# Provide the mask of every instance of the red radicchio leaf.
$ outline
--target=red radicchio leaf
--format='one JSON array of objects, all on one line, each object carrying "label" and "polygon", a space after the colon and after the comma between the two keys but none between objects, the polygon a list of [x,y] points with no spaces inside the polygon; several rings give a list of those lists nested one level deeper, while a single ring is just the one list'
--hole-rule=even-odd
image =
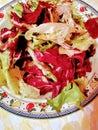
[{"label": "red radicchio leaf", "polygon": [[22,27],[22,22],[18,15],[16,13],[12,12],[11,11],[10,18],[11,16],[11,20],[15,27],[20,28]]},{"label": "red radicchio leaf", "polygon": [[92,38],[98,38],[98,17],[96,18],[92,18],[88,20],[84,23],[86,28],[87,29],[89,33]]},{"label": "red radicchio leaf", "polygon": [[53,7],[53,5],[48,3],[48,2],[39,1],[39,5],[43,7],[44,8],[49,8]]},{"label": "red radicchio leaf", "polygon": [[[26,5],[23,4],[23,10],[24,10],[22,15],[22,19],[25,23],[30,24],[36,23],[38,19],[38,18],[40,15],[43,9],[44,8],[48,8],[52,7],[52,5],[47,3],[48,2],[42,2],[40,0],[38,6],[33,13],[30,9],[31,8],[27,8]],[[46,17],[44,22],[49,22],[49,19],[47,18]]]},{"label": "red radicchio leaf", "polygon": [[73,81],[76,78],[83,76],[85,76],[86,72],[90,72],[91,70],[91,64],[89,60],[89,56],[88,58],[86,52],[83,52],[75,55],[71,57],[66,56],[68,55],[59,54],[58,49],[59,48],[51,48],[42,53],[37,50],[35,50],[35,52],[36,56],[39,61],[49,65],[51,64],[50,68],[52,73],[56,76],[57,80],[57,82],[51,81],[52,80],[47,78],[47,82],[43,81],[42,78],[41,74],[44,76],[42,73],[39,72],[42,71],[37,69],[39,68],[31,68],[35,66],[29,67],[27,67],[27,71],[29,74],[24,78],[25,82],[26,82],[31,85],[36,87],[36,88],[40,89],[40,94],[43,95],[47,93],[48,92],[52,92],[52,98],[56,97],[68,83],[69,82]]},{"label": "red radicchio leaf", "polygon": [[41,76],[35,76],[31,74],[27,75],[24,79],[25,82],[39,89],[40,89],[40,94],[43,95],[47,93],[48,92],[52,91],[53,87],[53,85],[51,83],[47,82],[45,82],[43,81]]},{"label": "red radicchio leaf", "polygon": [[28,13],[23,13],[22,18],[25,23],[30,24],[36,23],[37,20],[42,10],[43,9],[39,6],[34,12]]},{"label": "red radicchio leaf", "polygon": [[7,43],[9,42],[7,42],[4,44],[3,49],[4,50],[8,49],[13,50],[15,50],[17,45],[18,38],[17,38],[12,42]]},{"label": "red radicchio leaf", "polygon": [[54,84],[52,96],[52,98],[54,98],[60,93],[61,89],[61,84],[55,83]]},{"label": "red radicchio leaf", "polygon": [[[23,9],[22,18],[18,18],[20,17],[16,14],[17,13],[11,12],[10,18],[11,16],[12,23],[13,23],[15,27],[20,28],[22,28],[24,31],[25,29],[24,27],[23,29],[24,23],[28,24],[32,24],[36,23],[41,14],[42,11],[45,7],[45,9],[50,8],[52,8],[53,5],[51,4],[46,3],[48,2],[43,2],[39,1],[39,3],[37,7],[34,11],[31,11],[29,7],[22,3]],[[49,22],[50,20],[47,16],[46,12],[44,15],[43,22]]]},{"label": "red radicchio leaf", "polygon": [[25,71],[31,74],[39,76],[43,76],[43,74],[41,70],[39,69],[38,68],[38,67],[34,65],[30,66],[31,65],[27,64],[26,65]]},{"label": "red radicchio leaf", "polygon": [[18,29],[17,31],[15,27],[14,27],[11,29],[5,28],[1,29],[0,33],[1,35],[0,36],[0,40],[4,43],[8,40],[9,36],[11,38],[13,38],[17,35],[18,31]]}]

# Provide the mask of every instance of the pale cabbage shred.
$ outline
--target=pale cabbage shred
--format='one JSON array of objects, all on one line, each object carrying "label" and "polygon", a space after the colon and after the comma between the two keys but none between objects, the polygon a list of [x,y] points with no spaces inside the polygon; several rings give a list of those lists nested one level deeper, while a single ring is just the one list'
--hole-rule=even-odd
[{"label": "pale cabbage shred", "polygon": [[[70,56],[72,56],[74,54],[78,53],[86,48],[87,50],[89,46],[94,43],[94,40],[90,37],[88,36],[89,40],[87,40],[88,45],[81,49],[81,45],[76,45],[79,44],[75,42],[75,45],[73,40],[73,45],[71,48],[69,43],[69,45],[65,42],[70,40],[71,33],[75,32],[80,33],[80,34],[83,39],[82,35],[84,36],[85,34],[88,35],[87,33],[85,29],[79,25],[75,24],[75,23],[72,17],[72,6],[71,4],[66,2],[67,3],[60,4],[61,0],[57,6],[57,10],[60,15],[63,14],[63,16],[61,20],[62,22],[67,21],[65,25],[65,23],[58,23],[54,22],[50,23],[45,23],[38,26],[34,25],[33,24],[31,29],[28,25],[28,28],[30,28],[29,31],[26,32],[25,37],[27,40],[31,40],[33,36],[33,33],[38,33],[39,35],[35,38],[40,40],[38,41],[40,42],[42,40],[47,41],[49,40],[57,44],[61,45],[60,49],[59,47],[59,52],[62,54],[66,54]],[[40,89],[36,89],[33,87],[30,88],[30,84],[29,86],[21,79],[19,82],[20,88],[19,92],[23,97],[36,98],[40,97],[39,90]],[[43,73],[50,73],[50,72],[40,65],[39,62],[36,62],[36,64],[38,67],[43,69]],[[74,51],[73,47],[75,47],[81,50],[79,51]],[[28,47],[28,51],[31,55],[32,57],[31,51],[32,49]],[[56,82],[56,79],[54,75],[50,74],[53,78]],[[12,92],[16,93],[12,87],[11,85]],[[56,1],[52,1],[55,3],[56,3]],[[78,38],[75,40],[79,40]],[[33,95],[31,94],[32,92],[33,94]],[[86,43],[85,39],[84,40]],[[81,39],[80,40],[81,42]]]}]

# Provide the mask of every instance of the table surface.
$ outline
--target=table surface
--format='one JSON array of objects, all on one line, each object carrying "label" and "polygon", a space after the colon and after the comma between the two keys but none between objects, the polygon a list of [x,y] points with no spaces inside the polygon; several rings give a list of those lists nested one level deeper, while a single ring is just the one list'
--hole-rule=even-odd
[{"label": "table surface", "polygon": [[[30,119],[18,116],[8,112],[1,108],[0,109],[0,130],[98,130],[98,111],[97,113],[98,107],[98,95],[95,99],[82,110],[80,110],[76,112],[66,116],[53,119],[42,119],[44,120],[36,119]],[[98,0],[83,0],[92,6],[97,10],[98,10]],[[2,6],[6,3],[10,1],[11,0],[0,0],[0,6]]]}]

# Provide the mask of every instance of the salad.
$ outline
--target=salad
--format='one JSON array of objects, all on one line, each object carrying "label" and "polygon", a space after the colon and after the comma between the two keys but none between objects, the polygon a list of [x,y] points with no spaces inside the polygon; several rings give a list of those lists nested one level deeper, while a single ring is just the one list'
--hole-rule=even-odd
[{"label": "salad", "polygon": [[[82,103],[87,97],[87,88],[88,82],[87,73],[91,73],[92,69],[91,57],[93,57],[96,51],[96,40],[95,40],[98,36],[98,30],[97,32],[98,24],[98,18],[94,17],[94,18],[89,17],[86,21],[81,14],[79,10],[75,1],[68,0],[62,1],[52,0],[54,1],[44,0],[37,1],[32,0],[28,0],[25,2],[19,2],[14,5],[7,8],[7,10],[0,14],[0,87],[5,86],[14,94],[22,96],[24,98],[42,99],[46,99],[48,104],[54,108],[57,112],[61,110],[62,106],[66,103],[73,103],[80,108]],[[5,24],[6,20],[8,22]]]}]

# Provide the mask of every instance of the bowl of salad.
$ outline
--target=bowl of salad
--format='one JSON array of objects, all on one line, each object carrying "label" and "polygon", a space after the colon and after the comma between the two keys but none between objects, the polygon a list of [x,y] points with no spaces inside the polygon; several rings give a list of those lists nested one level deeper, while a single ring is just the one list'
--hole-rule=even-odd
[{"label": "bowl of salad", "polygon": [[98,93],[98,71],[97,66],[98,62],[97,58],[98,58],[98,15],[97,11],[90,6],[84,2],[80,0],[38,0],[40,1],[32,0],[28,0],[24,1],[22,0],[20,1],[13,1],[9,3],[0,9],[0,106],[5,109],[15,114],[26,117],[35,118],[52,118],[66,115],[82,108],[94,99]]}]

